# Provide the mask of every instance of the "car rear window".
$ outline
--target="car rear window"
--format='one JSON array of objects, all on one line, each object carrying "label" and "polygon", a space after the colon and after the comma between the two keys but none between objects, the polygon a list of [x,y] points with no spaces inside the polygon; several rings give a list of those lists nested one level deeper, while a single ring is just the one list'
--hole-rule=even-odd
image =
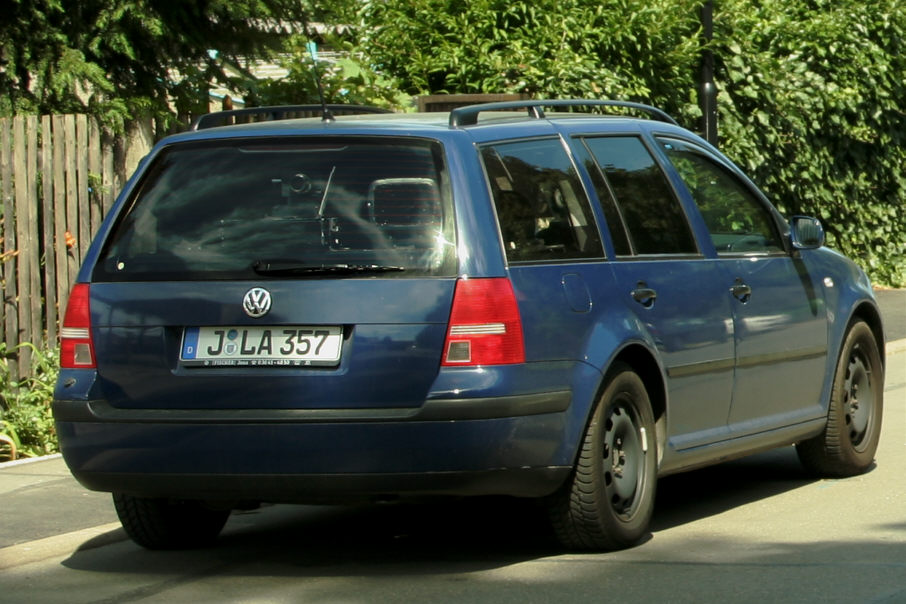
[{"label": "car rear window", "polygon": [[174,145],[162,151],[150,166],[117,221],[95,269],[95,280],[157,280],[234,279],[304,275],[379,275],[396,277],[455,274],[455,250],[452,203],[440,144],[413,138],[312,138],[288,137],[279,139],[233,139]]}]

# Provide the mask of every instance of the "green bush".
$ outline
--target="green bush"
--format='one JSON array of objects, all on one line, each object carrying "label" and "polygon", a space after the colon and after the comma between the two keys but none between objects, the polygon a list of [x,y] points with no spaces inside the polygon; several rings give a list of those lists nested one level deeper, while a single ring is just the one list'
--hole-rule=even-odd
[{"label": "green bush", "polygon": [[51,410],[53,392],[58,373],[58,350],[41,350],[29,343],[20,345],[17,349],[26,348],[30,352],[32,376],[15,382],[10,375],[9,358],[19,352],[16,348],[9,352],[4,344],[0,343],[0,395],[3,399],[0,405],[0,461],[17,457],[30,457],[50,454],[59,451]]},{"label": "green bush", "polygon": [[365,3],[359,37],[362,52],[378,70],[397,79],[401,88],[409,94],[463,93],[523,93],[539,97],[567,97],[646,99],[672,111],[682,111],[690,96],[676,95],[677,90],[695,88],[695,69],[700,57],[698,38],[698,0],[604,0],[387,0]]},{"label": "green bush", "polygon": [[[315,73],[319,75],[325,102],[330,103],[369,105],[392,109],[400,109],[411,103],[410,97],[400,92],[394,83],[361,62],[355,52],[347,52],[345,57],[334,61],[318,60],[316,64],[307,47],[308,37],[304,35],[294,35],[288,37],[284,44],[284,54],[276,61],[288,71],[288,75],[278,80],[256,80],[250,85],[249,96],[255,104],[262,106],[286,104],[313,104],[321,102]],[[350,51],[350,42],[337,35],[331,38],[331,46]]]},{"label": "green bush", "polygon": [[860,262],[876,283],[906,286],[906,179],[902,170],[906,162],[906,112],[906,84],[901,76],[906,70],[906,6],[894,0],[843,0],[772,2],[725,0],[717,4],[714,51],[718,60],[720,133],[723,149],[746,169],[785,214],[811,214],[824,220],[830,244]]},{"label": "green bush", "polygon": [[[787,215],[805,213],[823,219],[831,244],[859,262],[877,284],[906,286],[906,178],[903,174],[906,157],[906,82],[901,75],[906,72],[906,5],[895,0],[714,0],[714,52],[721,147]],[[395,80],[409,94],[522,92],[537,97],[613,98],[651,103],[668,111],[688,128],[699,130],[697,94],[702,53],[699,0],[386,0],[365,3],[359,35],[362,54],[381,72]]]}]

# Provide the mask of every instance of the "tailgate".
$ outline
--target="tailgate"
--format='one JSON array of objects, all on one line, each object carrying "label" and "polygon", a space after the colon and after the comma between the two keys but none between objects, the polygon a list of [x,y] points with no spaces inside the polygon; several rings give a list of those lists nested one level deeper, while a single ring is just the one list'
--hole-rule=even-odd
[{"label": "tailgate", "polygon": [[[109,403],[117,408],[169,409],[350,409],[415,407],[421,405],[438,372],[455,283],[453,279],[361,279],[252,282],[92,283],[91,296],[92,325],[101,389]],[[251,318],[244,309],[244,297],[253,288],[264,288],[271,298],[271,308],[263,317]],[[187,354],[187,334],[210,333],[234,346],[219,346],[217,340],[203,342],[207,355]],[[324,352],[337,341],[336,355],[311,356],[319,344]]]}]

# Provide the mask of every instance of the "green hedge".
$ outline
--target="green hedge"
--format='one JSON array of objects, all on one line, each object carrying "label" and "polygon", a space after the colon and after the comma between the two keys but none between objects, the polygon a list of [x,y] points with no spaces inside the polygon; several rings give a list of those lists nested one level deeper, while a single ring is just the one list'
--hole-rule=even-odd
[{"label": "green hedge", "polygon": [[[906,27],[906,7],[893,0],[715,0],[714,50],[721,149],[742,166],[786,214],[815,214],[825,222],[831,244],[860,262],[877,284],[906,286],[906,226],[903,134],[906,130],[906,55],[901,47]],[[393,78],[408,94],[519,92],[541,97],[616,98],[646,102],[662,107],[691,129],[699,127],[697,92],[701,56],[700,1],[680,0],[385,0],[365,4],[359,36],[361,52],[376,69]]]},{"label": "green hedge", "polygon": [[[54,389],[58,374],[59,349],[41,350],[28,342],[9,351],[4,343],[0,343],[0,462],[21,457],[32,457],[56,453],[59,449],[51,409]],[[16,382],[10,374],[8,359],[14,356],[30,359],[31,376]],[[20,354],[25,350],[29,351],[24,355]]]},{"label": "green hedge", "polygon": [[904,137],[906,133],[906,57],[902,41],[906,32],[906,8],[895,1],[838,0],[822,2],[753,2],[749,0],[720,1],[714,51],[719,60],[719,113],[723,149],[741,163],[783,212],[813,214],[824,220],[833,245],[860,262],[879,284],[906,285],[906,190]]}]

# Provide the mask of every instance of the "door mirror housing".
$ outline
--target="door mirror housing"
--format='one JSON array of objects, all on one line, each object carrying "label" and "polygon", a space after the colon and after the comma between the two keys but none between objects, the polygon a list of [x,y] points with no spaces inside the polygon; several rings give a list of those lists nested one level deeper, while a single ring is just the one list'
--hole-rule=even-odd
[{"label": "door mirror housing", "polygon": [[825,243],[825,233],[820,221],[816,218],[805,216],[794,216],[791,221],[791,239],[793,247],[800,250],[809,249],[816,249],[822,247]]}]

